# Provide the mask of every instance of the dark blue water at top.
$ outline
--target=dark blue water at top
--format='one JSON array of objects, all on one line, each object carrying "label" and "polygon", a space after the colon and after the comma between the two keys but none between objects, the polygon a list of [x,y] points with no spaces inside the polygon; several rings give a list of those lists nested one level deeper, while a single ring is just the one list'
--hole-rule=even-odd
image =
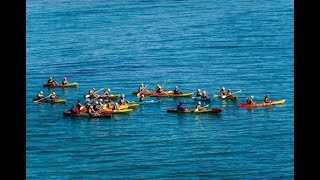
[{"label": "dark blue water at top", "polygon": [[[293,17],[293,1],[251,1],[247,0],[223,1],[119,1],[111,2],[99,0],[57,0],[53,1],[27,0],[27,19],[26,104],[26,167],[27,179],[108,179],[112,178],[127,179],[157,178],[166,179],[243,179],[280,178],[293,179],[294,151],[294,128]],[[110,120],[92,119],[74,119],[62,116],[62,112],[72,106],[78,98],[84,103],[83,95],[91,88],[104,89],[110,88],[114,94],[125,94],[127,99],[136,101],[137,97],[131,94],[142,81],[152,91],[157,84],[162,84],[169,79],[164,88],[169,90],[179,85],[183,92],[194,92],[199,88],[208,92],[210,96],[217,94],[222,87],[236,91],[240,89],[239,100],[235,102],[216,99],[210,104],[210,108],[221,107],[225,110],[219,115],[170,114],[165,111],[169,108],[175,108],[180,99],[187,102],[185,107],[192,108],[196,105],[190,98],[172,99],[166,98],[159,104],[140,106],[128,115],[114,115]],[[274,106],[269,108],[241,109],[236,106],[245,102],[248,96],[254,95],[257,102],[262,101],[265,94],[269,94],[272,100],[286,99],[285,106]],[[54,91],[60,97],[67,100],[66,105],[34,104],[31,99],[41,90],[46,95]],[[73,89],[49,89],[41,87],[50,75],[59,82],[66,76],[69,82],[78,82],[80,87]]]}]

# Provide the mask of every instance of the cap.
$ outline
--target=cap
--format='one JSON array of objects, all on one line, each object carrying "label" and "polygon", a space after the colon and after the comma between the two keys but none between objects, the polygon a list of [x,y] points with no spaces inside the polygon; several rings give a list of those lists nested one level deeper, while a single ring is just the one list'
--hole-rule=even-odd
[{"label": "cap", "polygon": [[223,90],[226,88],[222,87]]},{"label": "cap", "polygon": [[55,92],[51,93],[54,95],[55,95]]},{"label": "cap", "polygon": [[199,100],[198,104],[200,105],[201,103]]},{"label": "cap", "polygon": [[255,97],[253,96],[249,96],[253,99]]},{"label": "cap", "polygon": [[43,94],[42,90],[41,92],[40,90],[40,94]]}]

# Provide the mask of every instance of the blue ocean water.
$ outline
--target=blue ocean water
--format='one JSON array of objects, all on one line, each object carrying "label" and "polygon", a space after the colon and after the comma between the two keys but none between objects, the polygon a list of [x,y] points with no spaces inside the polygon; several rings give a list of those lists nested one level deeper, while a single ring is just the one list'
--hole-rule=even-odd
[{"label": "blue ocean water", "polygon": [[[293,1],[252,1],[248,0],[222,1],[189,0],[185,1],[140,1],[64,0],[28,0],[26,12],[26,47],[26,175],[27,179],[108,179],[112,178],[125,179],[251,179],[278,178],[293,179],[294,159],[294,109],[293,10],[294,6]],[[180,100],[185,101],[188,108],[192,108],[197,104],[190,98],[162,98],[160,104],[142,105],[127,115],[114,115],[110,120],[63,117],[62,112],[70,108],[79,99],[84,103],[83,95],[91,88],[104,89],[110,88],[113,94],[125,94],[127,100],[137,100],[137,96],[130,94],[138,89],[138,85],[142,82],[152,91],[157,84],[162,84],[166,81],[164,89],[170,90],[177,86],[184,92],[194,92],[199,88],[206,91],[211,95],[218,93],[222,86],[234,91],[241,90],[238,101],[223,101],[216,99],[210,104],[210,108],[221,107],[225,110],[219,115],[170,114],[165,111],[170,108],[175,108]],[[254,95],[256,103],[262,101],[265,94],[269,94],[271,100],[287,99],[285,105],[248,110],[238,108],[237,104],[245,102],[248,96]],[[46,95],[54,91],[60,97],[67,100],[67,104],[36,104],[31,101],[40,90]],[[50,89],[42,87],[50,75],[59,82],[66,76],[69,82],[78,82],[80,87],[69,89]]]}]

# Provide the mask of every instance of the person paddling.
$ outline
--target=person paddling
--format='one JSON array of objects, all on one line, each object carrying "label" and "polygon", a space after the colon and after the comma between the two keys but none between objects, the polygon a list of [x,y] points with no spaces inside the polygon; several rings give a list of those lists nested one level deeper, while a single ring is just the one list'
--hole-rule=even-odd
[{"label": "person paddling", "polygon": [[69,84],[66,77],[65,76],[62,82],[62,85],[66,85]]},{"label": "person paddling", "polygon": [[201,102],[199,101],[195,109],[195,111],[204,110],[206,109],[201,106]]},{"label": "person paddling", "polygon": [[156,87],[156,93],[163,93],[163,91],[162,87],[158,84]]},{"label": "person paddling", "polygon": [[138,89],[138,92],[140,92],[144,90],[145,88],[144,84],[142,83],[141,83]]},{"label": "person paddling", "polygon": [[198,89],[197,92],[196,96],[199,97],[201,97],[203,93],[202,94],[201,89]]},{"label": "person paddling", "polygon": [[226,95],[228,96],[232,96],[232,93],[230,89],[229,88]]},{"label": "person paddling", "polygon": [[254,96],[250,96],[247,100],[247,104],[255,104],[255,102],[253,100]]},{"label": "person paddling", "polygon": [[42,91],[40,91],[37,95],[37,99],[40,99],[38,100],[43,99],[45,98]]},{"label": "person paddling", "polygon": [[56,85],[58,84],[52,79],[54,78],[50,77],[49,78],[47,81],[47,84]]},{"label": "person paddling", "polygon": [[78,99],[77,103],[76,107],[77,105],[77,111],[78,109],[77,113],[80,114],[80,111],[82,107],[82,105],[79,99]]},{"label": "person paddling", "polygon": [[108,96],[106,95],[110,95],[111,89],[106,89],[108,90],[104,91],[103,95]]},{"label": "person paddling", "polygon": [[181,111],[185,111],[189,109],[183,107],[183,103],[181,100],[177,106],[177,110]]},{"label": "person paddling", "polygon": [[175,85],[174,94],[181,94],[183,93],[179,90],[178,86],[176,86]]},{"label": "person paddling", "polygon": [[129,102],[124,99],[124,97],[125,97],[123,93],[120,99],[118,104],[121,105],[127,104]]},{"label": "person paddling", "polygon": [[70,113],[73,114],[77,114],[78,113],[77,108],[73,105],[69,110]]},{"label": "person paddling", "polygon": [[141,95],[139,99],[140,102],[143,102],[144,100],[144,95]]},{"label": "person paddling", "polygon": [[55,92],[54,92],[48,96],[50,97],[48,98],[53,99],[57,99],[58,98]]},{"label": "person paddling", "polygon": [[224,87],[222,87],[222,89],[220,91],[220,96],[223,97],[221,96],[226,96],[227,94]]},{"label": "person paddling", "polygon": [[264,98],[264,102],[266,103],[270,103],[273,102],[269,100],[269,94],[267,94]]},{"label": "person paddling", "polygon": [[209,97],[206,92],[207,91],[203,91],[201,98],[202,99],[208,99]]}]

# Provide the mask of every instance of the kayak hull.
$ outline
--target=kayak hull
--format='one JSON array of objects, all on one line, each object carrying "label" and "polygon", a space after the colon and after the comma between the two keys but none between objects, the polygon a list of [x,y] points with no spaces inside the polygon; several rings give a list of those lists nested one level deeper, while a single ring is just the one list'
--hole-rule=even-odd
[{"label": "kayak hull", "polygon": [[67,100],[63,99],[49,99],[45,98],[40,100],[36,98],[35,98],[32,100],[36,103],[46,103],[57,104],[58,103],[65,104]]},{"label": "kayak hull", "polygon": [[123,114],[132,112],[133,109],[127,109],[113,110],[107,108],[105,109],[100,109],[100,112],[114,114]]},{"label": "kayak hull", "polygon": [[155,94],[150,95],[150,97],[192,97],[193,93],[188,93],[180,94],[168,93],[170,94],[166,93],[160,93],[162,94],[157,93]]},{"label": "kayak hull", "polygon": [[217,114],[222,112],[224,110],[221,108],[212,108],[214,109],[206,110],[202,110],[198,111],[194,110],[190,110],[182,111],[174,109],[167,109],[167,112],[170,113],[210,113]]},{"label": "kayak hull", "polygon": [[56,88],[77,88],[78,87],[78,83],[76,82],[72,82],[74,83],[65,84],[67,85],[57,84],[59,85],[51,84],[43,84],[43,87]]},{"label": "kayak hull", "polygon": [[73,114],[69,111],[64,111],[63,114],[65,116],[74,117],[78,117],[93,118],[111,118],[112,116],[113,115],[109,114],[104,113],[100,115],[94,115],[94,116],[87,113]]},{"label": "kayak hull", "polygon": [[128,105],[128,109],[134,109],[138,107],[140,105],[136,103],[132,103],[130,104],[126,104]]},{"label": "kayak hull", "polygon": [[244,108],[260,107],[267,107],[275,105],[281,105],[285,104],[285,101],[287,100],[280,100],[278,101],[273,101],[269,103],[266,103],[262,102],[264,103],[249,104],[240,104],[239,107]]}]

